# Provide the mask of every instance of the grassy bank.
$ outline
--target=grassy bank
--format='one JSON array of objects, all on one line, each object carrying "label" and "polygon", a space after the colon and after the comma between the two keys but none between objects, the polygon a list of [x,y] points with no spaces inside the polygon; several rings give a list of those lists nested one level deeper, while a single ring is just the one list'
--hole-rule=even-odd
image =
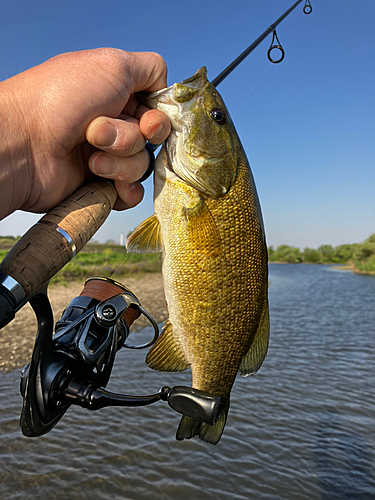
[{"label": "grassy bank", "polygon": [[[86,279],[91,276],[100,275],[109,277],[113,275],[117,277],[161,271],[161,254],[140,254],[128,253],[124,247],[114,244],[104,244],[90,243],[53,278],[52,282],[61,283]],[[375,274],[375,234],[372,234],[364,243],[345,244],[334,247],[330,245],[322,245],[316,249],[306,247],[302,251],[298,248],[286,245],[281,245],[274,249],[271,245],[268,249],[270,262],[325,264],[335,264],[349,266],[354,272],[370,274]],[[17,238],[8,237],[0,237],[0,259],[3,259],[12,246],[16,243]]]},{"label": "grassy bank", "polygon": [[161,254],[141,254],[127,253],[126,249],[118,245],[88,245],[69,263],[53,278],[53,282],[58,282],[83,280],[96,275],[110,277],[115,275],[117,279],[123,276],[145,273],[161,272]]},{"label": "grassy bank", "polygon": [[[82,249],[80,253],[59,272],[51,281],[62,284],[73,281],[82,281],[92,276],[103,276],[110,277],[114,275],[118,279],[124,276],[133,275],[138,275],[146,273],[161,272],[161,254],[141,254],[127,253],[125,247],[113,244],[88,244]],[[0,237],[0,259],[2,260],[17,240],[10,237]]]}]

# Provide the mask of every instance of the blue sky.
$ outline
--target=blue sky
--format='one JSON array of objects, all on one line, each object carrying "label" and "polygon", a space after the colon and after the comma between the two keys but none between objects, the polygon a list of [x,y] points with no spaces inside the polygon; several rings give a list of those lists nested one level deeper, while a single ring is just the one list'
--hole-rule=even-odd
[{"label": "blue sky", "polygon": [[[268,244],[276,246],[284,243],[302,248],[330,244],[335,245],[362,241],[375,231],[375,111],[374,100],[375,74],[373,60],[375,4],[372,0],[310,0],[314,11],[308,16],[302,13],[303,2],[278,26],[277,33],[286,53],[284,61],[279,65],[269,63],[266,56],[272,37],[263,42],[219,87],[248,156],[256,182],[263,211]],[[62,52],[109,46],[135,51],[155,51],[164,56],[169,69],[168,84],[188,78],[202,65],[207,66],[209,79],[213,79],[292,4],[294,0],[192,0],[181,2],[167,0],[134,2],[123,0],[66,0],[62,2],[33,0],[13,0],[0,3],[0,80],[5,79]],[[152,181],[148,180],[144,202],[132,210],[112,214],[94,238],[103,242],[109,239],[119,240],[122,231],[125,235],[152,212]],[[0,222],[0,235],[22,235],[41,215],[17,213]]]}]

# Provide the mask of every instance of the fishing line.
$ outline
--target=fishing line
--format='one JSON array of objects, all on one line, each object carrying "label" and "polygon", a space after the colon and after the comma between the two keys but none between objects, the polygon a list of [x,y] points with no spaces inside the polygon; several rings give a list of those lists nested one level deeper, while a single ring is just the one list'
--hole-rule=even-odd
[{"label": "fishing line", "polygon": [[129,255],[127,253],[125,257],[123,260],[119,265],[117,268],[110,277],[112,280],[114,277],[118,272],[121,267],[125,262],[125,261],[129,259]]},{"label": "fishing line", "polygon": [[[244,99],[233,114],[232,116],[233,118],[242,107],[248,99],[251,94],[263,78],[267,71],[269,70],[273,63],[271,62],[268,66],[245,97]],[[299,28],[302,22],[302,18],[300,18],[298,23],[290,33],[289,31],[286,40],[287,40],[291,41],[293,38],[296,32]]]},{"label": "fishing line", "polygon": [[[244,104],[263,78],[273,63],[280,63],[284,58],[285,53],[278,38],[276,31],[276,28],[289,13],[293,11],[296,6],[300,4],[303,0],[297,0],[294,5],[293,5],[281,16],[238,57],[211,82],[214,87],[218,86],[251,52],[272,32],[273,36],[270,47],[267,54],[268,58],[271,62],[258,79],[255,84],[248,93],[242,102],[238,107],[232,116],[234,117]],[[310,0],[306,0],[303,9],[304,14],[310,14],[312,11]],[[277,60],[273,60],[270,55],[273,49],[281,50],[281,57]],[[118,272],[121,267],[129,257],[127,253],[124,259],[111,276],[112,279]],[[298,24],[288,36],[289,41],[300,26],[302,19],[300,19]],[[158,147],[155,145],[151,145],[153,153]]]},{"label": "fishing line", "polygon": [[234,117],[247,100],[248,99],[250,95],[254,90],[263,78],[265,74],[269,69],[272,65],[272,63],[269,63],[268,67],[266,69],[249,92],[245,97],[241,104],[238,107],[232,116]]}]

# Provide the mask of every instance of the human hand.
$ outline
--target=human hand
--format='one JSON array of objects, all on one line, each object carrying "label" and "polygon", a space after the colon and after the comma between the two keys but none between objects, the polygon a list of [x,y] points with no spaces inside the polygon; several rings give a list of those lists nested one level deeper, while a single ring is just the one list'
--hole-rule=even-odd
[{"label": "human hand", "polygon": [[161,144],[170,133],[170,122],[166,115],[159,110],[150,110],[138,102],[134,93],[140,91],[155,91],[166,87],[166,67],[162,57],[152,53],[130,53],[115,49],[96,49],[59,55],[0,84],[1,119],[0,156],[2,165],[0,173],[0,219],[18,209],[35,212],[44,212],[55,206],[84,183],[92,179],[93,174],[113,180],[118,194],[115,210],[129,208],[140,202],[143,196],[143,186],[137,181],[147,169],[150,157],[144,147],[147,140],[155,144]]}]

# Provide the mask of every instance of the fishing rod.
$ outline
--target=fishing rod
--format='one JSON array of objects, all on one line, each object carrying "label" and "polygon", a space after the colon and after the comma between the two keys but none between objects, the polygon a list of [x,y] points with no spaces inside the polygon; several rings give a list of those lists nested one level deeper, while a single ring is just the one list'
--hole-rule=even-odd
[{"label": "fishing rod", "polygon": [[[217,87],[240,63],[273,31],[273,38],[267,55],[269,60],[273,63],[279,63],[284,59],[285,53],[278,39],[276,32],[276,28],[300,3],[304,0],[298,0],[289,9],[272,24],[244,51],[230,64],[211,82],[214,87]],[[305,0],[305,4],[303,10],[304,13],[308,15],[312,12],[312,8],[310,0]],[[275,49],[281,50],[281,57],[276,60],[271,58],[271,52]],[[274,44],[275,39],[279,44]]]},{"label": "fishing rod", "polygon": [[[73,299],[54,328],[53,314],[47,294],[49,280],[69,262],[88,242],[108,217],[117,199],[117,193],[111,181],[99,180],[82,187],[50,211],[25,233],[0,264],[0,329],[7,325],[24,305],[29,302],[37,318],[38,328],[31,360],[22,371],[20,391],[24,399],[20,423],[23,434],[30,437],[42,435],[50,431],[62,417],[71,405],[78,405],[93,411],[106,406],[143,406],[165,400],[173,410],[213,425],[218,417],[221,403],[220,397],[188,387],[163,387],[158,393],[142,396],[111,393],[105,389],[110,377],[116,353],[123,348],[137,349],[150,347],[157,339],[159,332],[158,325],[132,292],[119,282],[103,277],[89,278],[79,296]],[[211,83],[216,87],[273,31],[273,37],[268,56],[272,62],[280,62],[285,55],[276,34],[276,26],[303,0],[298,0]],[[130,325],[142,314],[150,323],[154,332],[150,341],[142,345],[131,345],[127,343]],[[155,145],[147,144],[151,159],[149,169],[140,180],[142,182],[152,173]],[[278,60],[272,60],[270,53],[275,48],[281,50],[283,56]],[[304,13],[309,14],[313,10],[309,0],[305,0]]]},{"label": "fishing rod", "polygon": [[[71,260],[86,244],[94,235],[108,217],[117,199],[117,193],[112,183],[105,180],[99,180],[82,187],[61,203],[50,211],[28,230],[10,251],[0,265],[0,329],[11,321],[16,313],[43,284],[47,282]],[[212,85],[217,86],[243,61],[286,16],[290,14],[302,0],[298,0],[235,60],[221,73],[213,80]],[[139,181],[144,181],[152,173],[154,158],[153,151],[158,147],[147,143],[146,147],[149,151],[152,159],[148,170]],[[304,13],[309,14],[312,10],[310,0],[305,0]],[[270,50],[277,46],[271,45]]]}]

